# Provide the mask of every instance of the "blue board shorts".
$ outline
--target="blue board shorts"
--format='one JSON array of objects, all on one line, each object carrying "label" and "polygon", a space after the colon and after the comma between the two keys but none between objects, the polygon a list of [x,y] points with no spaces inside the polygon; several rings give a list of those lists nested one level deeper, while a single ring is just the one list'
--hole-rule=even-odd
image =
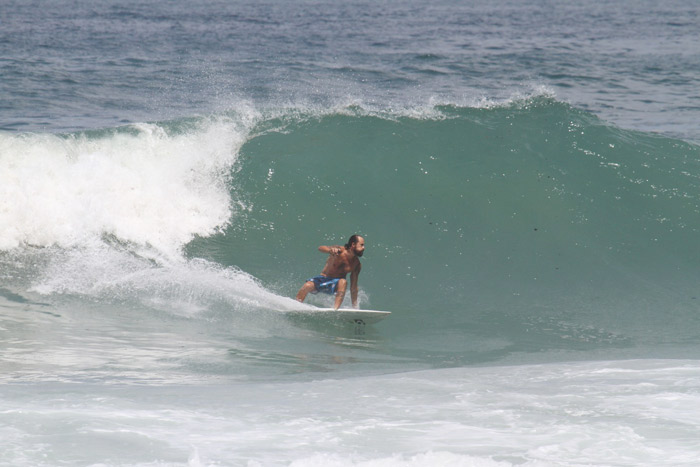
[{"label": "blue board shorts", "polygon": [[321,292],[328,294],[335,294],[337,290],[338,281],[342,278],[329,278],[322,275],[318,275],[314,277],[307,280],[314,283],[315,289],[312,293],[316,293]]}]

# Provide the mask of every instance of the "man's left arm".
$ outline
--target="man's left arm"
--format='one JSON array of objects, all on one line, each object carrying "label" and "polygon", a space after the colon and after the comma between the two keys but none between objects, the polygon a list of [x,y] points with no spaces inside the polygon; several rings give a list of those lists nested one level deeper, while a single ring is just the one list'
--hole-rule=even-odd
[{"label": "man's left arm", "polygon": [[361,270],[361,265],[359,262],[357,266],[352,272],[351,275],[351,299],[353,308],[358,308],[358,280],[359,274]]}]

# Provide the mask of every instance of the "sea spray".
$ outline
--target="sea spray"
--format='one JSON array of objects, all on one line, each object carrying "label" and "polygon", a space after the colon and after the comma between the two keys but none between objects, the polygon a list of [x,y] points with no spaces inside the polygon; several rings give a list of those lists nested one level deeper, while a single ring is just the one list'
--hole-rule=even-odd
[{"label": "sea spray", "polygon": [[40,134],[0,135],[2,149],[0,153],[0,223],[3,227],[0,237],[0,248],[5,250],[22,246],[42,246],[80,247],[109,234],[121,241],[150,246],[164,253],[175,254],[196,235],[208,236],[227,224],[232,214],[232,205],[228,190],[230,171],[245,136],[242,128],[225,120],[204,121],[185,132],[170,132],[165,126],[154,124],[139,124],[107,131],[61,135]]}]

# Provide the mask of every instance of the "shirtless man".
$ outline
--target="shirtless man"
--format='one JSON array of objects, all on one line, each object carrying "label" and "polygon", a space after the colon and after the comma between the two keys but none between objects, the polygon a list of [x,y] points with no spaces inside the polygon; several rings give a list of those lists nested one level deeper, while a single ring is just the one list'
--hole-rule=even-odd
[{"label": "shirtless man", "polygon": [[350,272],[351,290],[351,299],[353,308],[358,308],[358,277],[361,270],[361,265],[358,258],[362,256],[365,248],[364,238],[358,235],[352,235],[345,246],[319,246],[318,250],[323,253],[328,253],[329,256],[321,274],[310,279],[302,286],[296,297],[299,302],[303,302],[309,292],[313,293],[322,292],[335,295],[335,310],[341,307],[346,291],[347,284],[346,277]]}]

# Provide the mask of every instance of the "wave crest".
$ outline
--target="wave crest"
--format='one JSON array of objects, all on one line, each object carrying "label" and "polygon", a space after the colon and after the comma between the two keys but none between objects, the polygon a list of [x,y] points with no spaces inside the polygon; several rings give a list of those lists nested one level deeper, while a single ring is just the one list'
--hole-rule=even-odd
[{"label": "wave crest", "polygon": [[196,235],[209,235],[225,226],[230,219],[232,208],[229,191],[230,170],[245,139],[245,129],[230,120],[218,119],[199,123],[185,133],[169,130],[166,125],[140,124],[101,133],[61,135],[42,134],[0,135],[0,230],[0,249],[5,250],[25,245],[70,247],[91,242],[105,235],[113,235],[124,241],[153,246],[163,252],[175,253]]}]

